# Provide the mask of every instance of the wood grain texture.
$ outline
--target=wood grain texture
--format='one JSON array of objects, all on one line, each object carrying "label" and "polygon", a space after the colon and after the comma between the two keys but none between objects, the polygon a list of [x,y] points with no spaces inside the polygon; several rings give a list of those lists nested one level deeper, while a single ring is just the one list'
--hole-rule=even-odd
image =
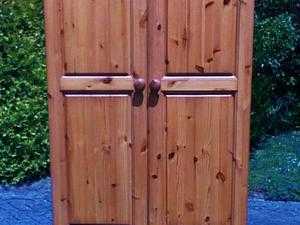
[{"label": "wood grain texture", "polygon": [[103,223],[132,224],[132,155],[131,146],[132,142],[131,113],[131,102],[129,96],[96,96],[98,95],[90,96],[66,95],[67,140],[68,164],[69,199],[70,203],[70,222],[84,224]]},{"label": "wood grain texture", "polygon": [[[58,1],[45,1],[47,30],[48,64],[49,96],[51,140],[51,155],[53,183],[54,221],[55,225],[62,225],[69,224],[68,213],[72,216],[71,207],[68,203],[71,190],[74,186],[67,187],[66,177],[71,176],[67,171],[67,156],[65,155],[66,137],[65,120],[66,116],[63,106],[64,97],[61,92],[70,92],[74,93],[89,92],[91,97],[95,97],[95,92],[105,92],[122,93],[133,90],[133,78],[146,78],[147,74],[147,9],[146,0],[136,1],[123,0],[119,1],[91,1],[56,0]],[[147,224],[147,123],[140,123],[147,120],[147,99],[144,98],[141,105],[134,107],[130,104],[131,110],[130,116],[135,117],[139,123],[132,123],[129,129],[133,132],[130,144],[133,152],[132,165],[132,174],[130,198],[132,202],[130,207],[126,207],[126,211],[131,212],[126,219],[126,224]],[[85,216],[93,215],[92,221],[102,221],[104,214],[94,215],[95,209],[83,206],[76,221],[91,220]],[[87,104],[87,111],[92,111],[93,106]],[[111,217],[111,211],[107,210],[107,217]],[[74,196],[74,201],[81,201]],[[113,224],[119,222],[108,221]],[[131,117],[126,119],[131,122]],[[88,122],[88,118],[83,118]],[[108,134],[113,138],[113,134]]]},{"label": "wood grain texture", "polygon": [[238,33],[237,54],[236,69],[238,76],[238,90],[236,98],[236,116],[235,120],[236,124],[235,133],[235,146],[234,159],[235,165],[234,178],[233,201],[234,208],[233,209],[233,225],[246,224],[247,218],[247,207],[248,185],[248,165],[250,142],[250,121],[251,99],[252,62],[254,16],[254,1],[250,0],[239,1],[238,8]]},{"label": "wood grain texture", "polygon": [[133,83],[133,79],[131,76],[125,77],[114,77],[108,76],[110,77],[102,76],[64,76],[61,78],[60,87],[61,91],[67,91],[65,92],[72,91],[133,91],[134,89]]},{"label": "wood grain texture", "polygon": [[218,38],[219,44],[215,44],[214,51],[215,63],[212,68],[214,72],[230,72],[235,71],[235,63],[237,59],[236,50],[237,52],[237,42],[236,38],[237,32],[237,4],[239,0],[231,0],[226,4],[224,4],[224,1],[218,1],[218,7],[219,11],[216,13],[220,13],[220,17],[215,19],[219,19],[220,24],[215,29],[220,29]]},{"label": "wood grain texture", "polygon": [[236,48],[236,32],[237,0],[233,0],[226,4],[222,1],[210,0],[195,1],[191,0],[187,0],[173,1],[169,0],[167,13],[167,51],[168,73],[189,72],[235,72]]},{"label": "wood grain texture", "polygon": [[[159,92],[159,96],[156,106],[151,107],[149,103],[148,112],[148,175],[149,179],[148,184],[149,189],[148,198],[148,225],[166,225],[167,206],[166,195],[166,135],[166,123],[165,98],[163,94]],[[152,79],[160,79],[166,74],[166,28],[167,23],[166,18],[167,2],[159,0],[148,1],[148,57],[148,83],[150,83]],[[149,93],[148,100],[150,101],[151,97]]]},{"label": "wood grain texture", "polygon": [[168,65],[168,72],[187,72],[188,52],[189,48],[188,43],[189,33],[188,26],[188,22],[189,6],[188,1],[184,0],[179,0],[175,1],[168,1],[168,7],[166,12],[167,14],[167,33],[168,37],[167,42],[167,51],[169,64]]},{"label": "wood grain texture", "polygon": [[204,1],[190,1],[189,6],[189,33],[188,40],[189,46],[187,68],[186,72],[204,72],[204,55],[205,51],[203,50],[205,45],[205,26],[203,18],[205,14],[205,6]]},{"label": "wood grain texture", "polygon": [[[133,107],[133,159],[133,220],[133,224],[146,225],[148,224],[148,161],[147,128],[147,89],[145,89],[143,93],[143,102],[137,107]],[[141,0],[137,1],[132,1],[132,31],[133,35],[132,42],[133,47],[132,54],[133,52],[132,61],[132,73],[136,79],[140,78],[144,79],[147,85],[147,47],[147,34],[148,19],[147,0]]]},{"label": "wood grain texture", "polygon": [[181,92],[204,91],[236,91],[237,89],[237,78],[234,76],[227,77],[223,76],[219,76],[207,77],[203,76],[199,77],[190,77],[186,76],[184,77],[165,77],[162,79],[161,86],[161,90],[164,92]]},{"label": "wood grain texture", "polygon": [[[141,0],[137,1],[123,0],[45,0],[49,109],[51,153],[51,170],[53,181],[54,225],[85,224],[99,224],[182,225],[207,224],[242,225],[246,224],[247,183],[252,57],[253,1],[181,0]],[[139,95],[139,104],[135,104],[135,94],[129,95],[134,89],[133,81],[140,78],[145,79],[147,85],[154,79],[161,81],[161,89],[156,97],[147,88]]]},{"label": "wood grain texture", "polygon": [[63,8],[65,16],[64,18],[65,48],[65,68],[67,72],[129,72],[131,63],[130,59],[132,47],[131,44],[131,8],[129,0],[63,0],[64,8]]},{"label": "wood grain texture", "polygon": [[168,129],[167,142],[167,176],[168,224],[180,225],[207,224],[219,225],[220,224],[231,224],[231,212],[232,164],[233,136],[234,100],[232,96],[228,95],[204,96],[206,95],[183,96],[171,95],[167,97],[167,125]]},{"label": "wood grain texture", "polygon": [[59,92],[60,78],[64,72],[63,31],[63,27],[62,22],[63,18],[62,11],[62,2],[59,0],[44,0],[46,35],[47,72],[48,86],[49,123],[50,133],[50,143],[51,149],[50,153],[51,163],[52,188],[53,210],[53,222],[57,225],[69,225],[68,216],[68,192],[66,179],[67,175],[67,166],[65,146],[65,122],[63,100],[63,95]]}]

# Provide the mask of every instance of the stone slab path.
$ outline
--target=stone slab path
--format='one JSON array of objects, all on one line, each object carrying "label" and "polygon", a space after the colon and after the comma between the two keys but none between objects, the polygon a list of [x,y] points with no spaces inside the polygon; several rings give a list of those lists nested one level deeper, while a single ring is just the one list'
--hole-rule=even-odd
[{"label": "stone slab path", "polygon": [[[50,178],[46,178],[29,185],[25,185],[17,187],[0,187],[0,225],[52,225],[51,196],[51,187],[50,189],[51,182]],[[300,203],[290,202],[271,202],[253,198],[249,198],[249,220],[248,225],[300,225]]]}]

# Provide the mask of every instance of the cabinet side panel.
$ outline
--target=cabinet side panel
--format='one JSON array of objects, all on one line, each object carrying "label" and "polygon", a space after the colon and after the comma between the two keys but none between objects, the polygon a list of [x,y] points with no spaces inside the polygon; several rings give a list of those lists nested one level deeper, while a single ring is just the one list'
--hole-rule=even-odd
[{"label": "cabinet side panel", "polygon": [[49,117],[50,139],[50,143],[51,149],[50,154],[51,162],[51,166],[53,210],[54,217],[53,221],[55,225],[68,225],[67,193],[66,172],[66,168],[65,141],[63,137],[65,137],[65,128],[63,100],[63,96],[59,89],[60,82],[60,78],[64,73],[63,39],[62,24],[63,17],[62,12],[62,0],[44,0],[44,4],[45,20],[47,64],[48,92]]},{"label": "cabinet side panel", "polygon": [[238,21],[237,50],[236,73],[238,77],[238,90],[236,98],[236,107],[235,148],[235,152],[234,157],[235,161],[234,184],[234,191],[233,200],[234,204],[233,213],[233,225],[243,225],[247,223],[247,204],[248,182],[248,168],[250,133],[250,121],[251,99],[252,62],[253,37],[254,9],[254,0],[247,0],[245,1],[239,1],[238,8]]}]

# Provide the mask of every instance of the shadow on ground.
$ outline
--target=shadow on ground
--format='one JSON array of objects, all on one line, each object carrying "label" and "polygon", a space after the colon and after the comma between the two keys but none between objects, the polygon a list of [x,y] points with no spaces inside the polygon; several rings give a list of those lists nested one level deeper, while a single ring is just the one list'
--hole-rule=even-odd
[{"label": "shadow on ground", "polygon": [[[46,178],[30,185],[21,186],[19,187],[0,187],[0,225],[52,225],[51,197],[50,178]],[[300,225],[300,203],[292,202],[272,202],[254,198],[249,198],[249,220],[248,225]]]}]

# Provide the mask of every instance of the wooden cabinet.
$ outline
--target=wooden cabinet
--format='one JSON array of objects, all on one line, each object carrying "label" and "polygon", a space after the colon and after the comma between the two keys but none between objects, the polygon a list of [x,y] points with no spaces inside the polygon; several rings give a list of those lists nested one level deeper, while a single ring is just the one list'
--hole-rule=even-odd
[{"label": "wooden cabinet", "polygon": [[45,0],[49,108],[50,120],[51,170],[53,181],[53,204],[55,225],[102,225],[106,224],[125,225],[241,225],[246,224],[247,210],[247,182],[251,88],[253,11],[254,4],[252,0],[117,0]]}]

